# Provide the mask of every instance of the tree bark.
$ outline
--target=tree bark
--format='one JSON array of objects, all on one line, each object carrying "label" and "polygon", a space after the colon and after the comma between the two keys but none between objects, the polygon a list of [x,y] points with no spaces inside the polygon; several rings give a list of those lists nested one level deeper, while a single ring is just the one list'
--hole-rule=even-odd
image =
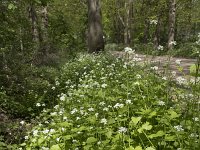
[{"label": "tree bark", "polygon": [[175,31],[175,27],[176,11],[176,0],[169,0],[169,26],[168,41],[168,50],[169,50],[173,49],[173,45],[172,42],[174,41]]},{"label": "tree bark", "polygon": [[101,11],[100,0],[88,0],[88,22],[89,26],[88,33],[88,48],[90,53],[94,53],[93,52],[97,53],[104,50],[104,44],[103,33],[102,22]]},{"label": "tree bark", "polygon": [[41,26],[42,36],[41,34],[42,38],[42,49],[41,51],[45,57],[46,56],[49,54],[49,50],[48,35],[48,16],[47,5],[43,5],[45,6],[42,6],[41,15]]},{"label": "tree bark", "polygon": [[130,46],[131,42],[131,37],[132,39],[131,35],[132,37],[131,30],[132,26],[131,22],[132,24],[133,12],[133,0],[125,0],[125,12],[126,10],[125,18],[125,22],[124,26],[125,24],[124,33],[124,43],[126,46]]},{"label": "tree bark", "polygon": [[33,5],[32,1],[29,7],[29,18],[31,23],[32,33],[32,39],[34,43],[34,49],[38,50],[39,48],[40,42],[39,37],[38,24],[37,19],[37,15],[36,13],[34,3]]}]

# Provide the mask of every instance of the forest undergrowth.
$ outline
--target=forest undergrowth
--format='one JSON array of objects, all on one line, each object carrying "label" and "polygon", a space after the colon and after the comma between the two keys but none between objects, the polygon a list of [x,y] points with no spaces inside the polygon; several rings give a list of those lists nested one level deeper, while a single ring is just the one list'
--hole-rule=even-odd
[{"label": "forest undergrowth", "polygon": [[[19,149],[33,150],[40,149],[44,150],[83,149],[96,149],[109,150],[113,149],[124,150],[137,150],[172,149],[185,150],[198,149],[200,146],[200,141],[199,137],[200,131],[199,116],[200,94],[199,92],[200,88],[199,77],[187,80],[183,77],[176,77],[174,71],[167,74],[161,74],[156,66],[149,64],[138,64],[139,58],[135,57],[129,61],[129,54],[133,55],[134,51],[130,48],[125,48],[126,54],[124,58],[116,58],[107,54],[94,55],[92,54],[80,55],[73,61],[65,64],[61,70],[61,75],[56,80],[54,86],[50,87],[48,93],[58,93],[55,102],[55,106],[51,109],[45,108],[42,102],[35,103],[38,109],[43,109],[41,113],[37,118],[34,127],[24,135],[24,142],[20,144]],[[24,127],[29,123],[22,121],[20,127]],[[177,68],[182,65],[177,60]]]}]

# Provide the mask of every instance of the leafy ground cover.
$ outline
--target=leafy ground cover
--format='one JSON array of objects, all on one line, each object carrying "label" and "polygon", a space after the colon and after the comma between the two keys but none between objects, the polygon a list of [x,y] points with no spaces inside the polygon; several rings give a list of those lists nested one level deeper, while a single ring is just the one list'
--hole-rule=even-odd
[{"label": "leafy ground cover", "polygon": [[[130,48],[126,48],[126,54],[125,58],[114,58],[109,55],[81,55],[71,62],[65,64],[62,68],[60,77],[55,81],[55,85],[50,88],[50,93],[58,93],[54,108],[50,109],[44,108],[41,114],[37,119],[37,123],[33,128],[24,138],[24,142],[20,145],[19,149],[33,150],[38,149],[49,150],[77,149],[122,150],[135,150],[174,149],[198,149],[200,145],[199,135],[200,131],[200,126],[199,121],[200,117],[199,112],[200,98],[199,100],[200,92],[199,78],[188,81],[182,77],[177,77],[174,82],[174,72],[166,75],[160,76],[157,66],[152,66],[148,64],[138,65],[139,58],[136,57],[130,61],[128,60],[129,54],[134,52]],[[37,103],[38,110],[43,108],[42,103]],[[26,126],[27,122],[21,122],[21,127]],[[176,66],[179,67],[179,62]]]}]

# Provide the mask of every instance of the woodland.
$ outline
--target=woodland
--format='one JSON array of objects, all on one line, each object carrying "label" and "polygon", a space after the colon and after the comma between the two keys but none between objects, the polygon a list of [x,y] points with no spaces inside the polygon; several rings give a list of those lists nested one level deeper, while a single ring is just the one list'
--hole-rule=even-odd
[{"label": "woodland", "polygon": [[0,0],[0,7],[0,142],[0,150],[132,150],[200,150],[200,35],[200,0]]}]

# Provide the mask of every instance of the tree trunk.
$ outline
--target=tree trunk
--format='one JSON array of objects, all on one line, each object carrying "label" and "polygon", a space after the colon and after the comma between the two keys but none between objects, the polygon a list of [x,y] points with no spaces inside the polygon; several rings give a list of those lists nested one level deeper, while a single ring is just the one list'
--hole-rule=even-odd
[{"label": "tree trunk", "polygon": [[33,3],[31,3],[29,7],[29,18],[31,23],[32,33],[32,38],[34,45],[34,49],[37,50],[38,50],[40,45],[39,34],[38,28],[37,15],[35,9],[35,7]]},{"label": "tree trunk", "polygon": [[125,3],[125,10],[126,12],[125,17],[125,21],[124,36],[124,43],[126,46],[130,46],[131,42],[131,34],[132,36],[131,31],[132,26],[131,22],[132,24],[133,12],[133,0],[128,0],[128,1],[126,0]]},{"label": "tree trunk", "polygon": [[88,45],[89,51],[90,53],[102,51],[104,50],[104,44],[103,33],[102,24],[101,11],[100,0],[88,0],[88,22],[89,26],[88,33]]},{"label": "tree trunk", "polygon": [[156,27],[156,29],[154,35],[154,48],[157,49],[158,45],[159,47],[160,41],[160,35],[161,21],[162,14],[161,12],[158,16],[158,21]]},{"label": "tree trunk", "polygon": [[46,56],[47,56],[49,52],[49,48],[48,37],[48,16],[47,5],[43,5],[45,6],[42,6],[41,15],[41,28],[42,36],[41,34],[42,38],[42,47],[41,51],[45,57]]},{"label": "tree trunk", "polygon": [[169,50],[173,49],[173,45],[172,43],[174,40],[175,30],[175,26],[176,12],[176,0],[169,0],[170,4],[169,2],[169,26],[168,41],[168,50]]}]

